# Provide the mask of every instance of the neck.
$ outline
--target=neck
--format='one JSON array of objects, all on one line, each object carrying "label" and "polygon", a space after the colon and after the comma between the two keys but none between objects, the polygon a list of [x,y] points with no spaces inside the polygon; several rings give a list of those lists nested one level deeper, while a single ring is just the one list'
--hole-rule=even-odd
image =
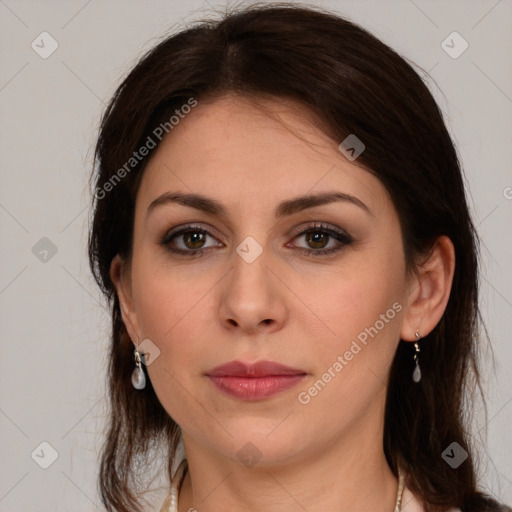
[{"label": "neck", "polygon": [[315,450],[314,456],[304,456],[286,464],[276,465],[256,465],[249,468],[240,463],[225,459],[211,453],[205,454],[204,447],[197,446],[191,440],[184,437],[185,448],[189,468],[185,476],[179,497],[179,512],[185,512],[196,509],[202,512],[211,512],[221,510],[236,510],[242,512],[254,512],[264,510],[271,512],[287,512],[291,509],[314,511],[335,510],[348,510],[355,512],[377,510],[394,511],[398,483],[387,463],[382,448],[382,437],[371,433],[359,433],[357,441],[345,439],[330,444],[323,450]]}]

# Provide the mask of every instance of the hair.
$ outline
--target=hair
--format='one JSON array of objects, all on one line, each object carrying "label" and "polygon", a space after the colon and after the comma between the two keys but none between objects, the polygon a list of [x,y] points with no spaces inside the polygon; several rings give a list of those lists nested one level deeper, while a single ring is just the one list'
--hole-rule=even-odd
[{"label": "hair", "polygon": [[[324,132],[338,142],[354,133],[366,146],[356,162],[377,177],[386,187],[400,219],[407,269],[414,271],[420,256],[427,254],[438,236],[447,235],[455,247],[456,263],[450,296],[441,322],[421,342],[422,383],[411,386],[413,344],[400,340],[390,371],[386,402],[383,447],[388,463],[396,476],[400,466],[408,476],[407,485],[419,498],[428,512],[456,507],[473,512],[509,510],[477,488],[475,455],[467,425],[475,388],[481,390],[478,366],[481,319],[478,308],[478,239],[469,212],[458,155],[432,94],[408,61],[359,25],[319,8],[286,4],[264,4],[233,10],[217,20],[204,20],[162,40],[140,59],[118,88],[104,112],[95,151],[93,215],[89,236],[89,261],[95,279],[108,300],[112,318],[108,389],[110,406],[109,429],[102,449],[98,482],[102,500],[108,511],[139,512],[138,489],[150,449],[157,447],[167,458],[169,479],[181,431],[159,402],[148,376],[145,390],[136,392],[129,383],[133,366],[133,347],[121,317],[119,301],[110,277],[110,266],[116,254],[129,260],[132,249],[135,199],[142,175],[150,157],[134,161],[133,155],[177,109],[194,99],[199,102],[233,93],[250,98],[288,99],[317,116]],[[442,459],[441,453],[455,441],[469,454],[466,460],[454,470]]]}]

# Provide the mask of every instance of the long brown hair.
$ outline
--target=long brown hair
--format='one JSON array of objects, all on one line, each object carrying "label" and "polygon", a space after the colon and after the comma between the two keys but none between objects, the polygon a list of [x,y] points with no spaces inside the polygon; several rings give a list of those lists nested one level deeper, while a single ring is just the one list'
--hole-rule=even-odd
[{"label": "long brown hair", "polygon": [[[420,497],[428,511],[443,511],[452,506],[474,512],[506,510],[478,490],[467,421],[469,391],[479,386],[478,360],[479,332],[477,237],[468,210],[462,172],[455,149],[436,102],[417,72],[396,52],[355,23],[316,8],[285,4],[266,4],[233,11],[214,21],[203,21],[163,40],[142,58],[117,89],[104,114],[95,153],[94,212],[89,241],[90,266],[99,285],[109,300],[112,316],[112,333],[109,370],[110,425],[101,456],[99,483],[102,500],[109,511],[139,511],[138,493],[149,451],[156,446],[164,449],[169,477],[179,437],[179,427],[161,406],[149,379],[145,391],[134,392],[129,379],[133,368],[133,347],[122,322],[118,299],[109,275],[110,265],[117,253],[126,259],[131,253],[135,200],[140,180],[150,156],[135,162],[129,159],[151,137],[155,141],[155,129],[184,104],[230,93],[291,99],[315,113],[322,122],[322,129],[338,142],[355,133],[367,146],[357,161],[380,179],[387,189],[401,220],[407,268],[414,268],[416,256],[426,253],[437,236],[448,235],[455,247],[456,265],[451,294],[444,316],[432,332],[422,340],[421,363],[423,377],[420,385],[410,385],[413,367],[412,344],[400,341],[390,372],[385,415],[384,450],[390,466],[396,475],[398,466],[407,471],[409,488]],[[440,455],[454,441],[468,452],[468,458],[454,470]]]}]

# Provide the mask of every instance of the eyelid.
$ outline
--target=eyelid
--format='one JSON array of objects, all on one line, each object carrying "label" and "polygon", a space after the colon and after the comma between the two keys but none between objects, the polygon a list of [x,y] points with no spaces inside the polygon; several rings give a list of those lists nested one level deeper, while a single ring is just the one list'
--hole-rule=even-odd
[{"label": "eyelid", "polygon": [[[348,238],[352,239],[348,232],[343,229],[331,224],[320,221],[316,221],[311,224],[297,228],[287,235],[288,236],[296,237],[312,229],[316,229],[328,231],[330,230],[340,235],[344,235]],[[209,226],[196,223],[186,224],[174,228],[170,231],[168,231],[163,235],[162,240],[168,240],[178,234],[196,229],[200,231],[204,231],[216,238],[224,238],[220,236]]]},{"label": "eyelid", "polygon": [[[334,225],[320,221],[317,221],[295,230],[286,237],[291,237],[292,241],[298,237],[312,231],[324,232],[328,236],[337,240],[339,246],[337,248],[323,249],[309,249],[302,247],[295,247],[298,251],[309,255],[314,254],[319,256],[325,254],[338,252],[344,246],[351,244],[354,240],[352,236],[345,230]],[[206,225],[201,225],[197,223],[192,223],[179,226],[164,234],[160,239],[160,244],[166,246],[170,244],[171,240],[185,233],[192,231],[201,231],[206,233],[218,241],[219,236],[214,232],[213,228]],[[186,250],[182,249],[173,249],[169,247],[169,251],[180,254],[194,256],[215,247],[210,247]],[[286,247],[291,247],[287,243]]]},{"label": "eyelid", "polygon": [[326,249],[310,249],[302,247],[297,247],[293,244],[286,244],[287,247],[294,247],[301,253],[309,256],[314,255],[320,257],[320,256],[333,255],[337,253],[347,246],[354,242],[354,238],[345,230],[336,226],[325,223],[320,221],[302,228],[292,236],[292,241],[310,232],[318,232],[326,234],[331,239],[336,240],[336,246]]},{"label": "eyelid", "polygon": [[320,231],[331,231],[337,233],[338,235],[345,236],[348,238],[352,239],[352,238],[347,231],[334,225],[325,222],[319,221],[315,221],[312,225],[310,224],[297,229],[291,236],[295,237],[311,230],[316,229]]},{"label": "eyelid", "polygon": [[217,234],[212,228],[206,225],[202,225],[194,223],[192,224],[188,224],[182,225],[172,229],[171,231],[167,231],[161,238],[163,243],[164,239],[165,240],[169,241],[176,236],[186,232],[195,230],[199,231],[203,231],[207,233],[213,237],[217,239],[222,237]]}]

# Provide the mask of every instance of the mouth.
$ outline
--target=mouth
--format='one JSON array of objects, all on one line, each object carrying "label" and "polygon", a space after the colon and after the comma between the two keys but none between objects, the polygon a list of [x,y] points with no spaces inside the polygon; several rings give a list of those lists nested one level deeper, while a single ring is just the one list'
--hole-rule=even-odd
[{"label": "mouth", "polygon": [[232,397],[243,400],[250,401],[262,400],[294,387],[308,374],[303,370],[297,369],[270,361],[260,361],[253,364],[249,364],[238,361],[233,361],[226,364],[218,366],[206,373],[211,382],[222,392]]}]

